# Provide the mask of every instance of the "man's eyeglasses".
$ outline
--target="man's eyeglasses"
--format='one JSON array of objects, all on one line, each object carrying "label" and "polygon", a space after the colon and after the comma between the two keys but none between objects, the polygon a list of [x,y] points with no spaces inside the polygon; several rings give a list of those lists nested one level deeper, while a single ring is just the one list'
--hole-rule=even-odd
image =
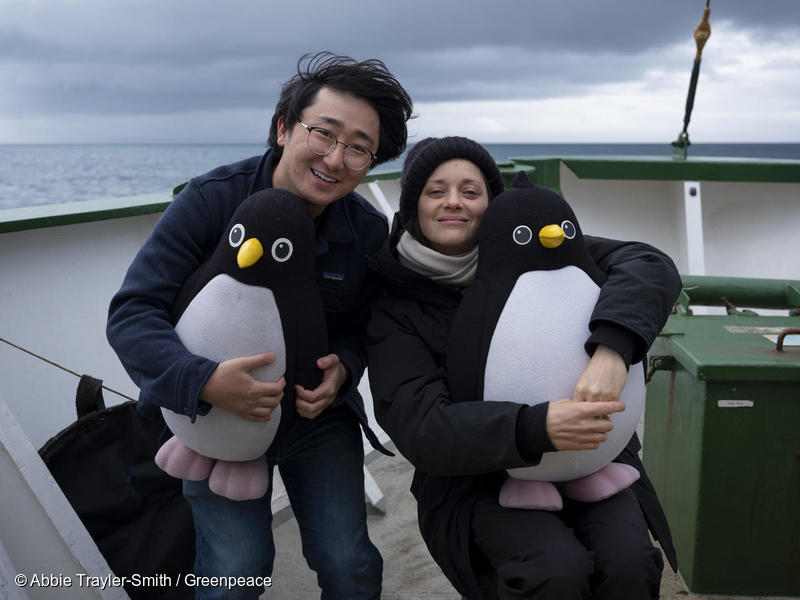
[{"label": "man's eyeglasses", "polygon": [[344,154],[343,161],[346,166],[353,170],[362,170],[368,167],[373,161],[377,159],[377,156],[364,146],[357,144],[345,144],[339,141],[333,133],[321,127],[309,126],[299,121],[298,124],[305,128],[308,133],[307,145],[310,150],[316,154],[322,156],[327,155],[333,151],[337,144],[342,144],[344,147]]}]

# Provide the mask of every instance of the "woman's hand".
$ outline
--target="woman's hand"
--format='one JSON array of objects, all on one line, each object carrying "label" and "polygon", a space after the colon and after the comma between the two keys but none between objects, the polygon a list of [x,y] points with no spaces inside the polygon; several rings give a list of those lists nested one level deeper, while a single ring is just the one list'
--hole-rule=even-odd
[{"label": "woman's hand", "polygon": [[613,424],[607,415],[625,410],[625,404],[617,401],[578,402],[568,398],[549,403],[546,421],[546,430],[553,446],[558,450],[590,450],[598,448],[601,442],[607,440],[607,433],[613,429]]},{"label": "woman's hand", "polygon": [[626,364],[619,354],[608,346],[598,345],[586,369],[581,376],[574,390],[572,399],[568,398],[549,403],[546,425],[548,434],[553,445],[558,450],[590,450],[598,448],[600,443],[607,439],[607,433],[613,429],[613,425],[608,415],[625,410],[625,404],[618,401],[627,378]]},{"label": "woman's hand", "polygon": [[627,370],[624,360],[616,351],[605,345],[598,345],[586,369],[581,376],[573,392],[573,400],[577,402],[606,402],[618,400],[624,387],[627,377]]}]

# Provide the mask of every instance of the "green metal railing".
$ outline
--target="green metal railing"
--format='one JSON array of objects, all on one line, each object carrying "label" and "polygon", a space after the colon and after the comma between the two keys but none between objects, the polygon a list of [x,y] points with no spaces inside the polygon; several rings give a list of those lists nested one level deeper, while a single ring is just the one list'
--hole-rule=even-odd
[{"label": "green metal railing", "polygon": [[791,315],[800,315],[800,281],[791,280],[730,277],[682,275],[683,288],[676,304],[677,312],[681,314],[691,314],[690,305],[701,306],[725,306],[730,315],[742,314],[755,315],[751,310],[737,310],[737,306],[773,309],[789,309]]},{"label": "green metal railing", "polygon": [[[756,159],[692,158],[683,161],[674,161],[669,158],[648,156],[534,156],[530,157],[515,157],[498,163],[506,184],[510,184],[518,170],[525,170],[534,182],[561,193],[560,171],[562,166],[568,168],[579,179],[638,181],[645,180],[751,182],[770,184],[781,183],[800,183],[800,160]],[[162,212],[169,203],[173,194],[166,193],[122,198],[117,198],[0,210],[0,234],[18,231]],[[363,182],[399,179],[401,171],[386,171],[367,174]]]}]

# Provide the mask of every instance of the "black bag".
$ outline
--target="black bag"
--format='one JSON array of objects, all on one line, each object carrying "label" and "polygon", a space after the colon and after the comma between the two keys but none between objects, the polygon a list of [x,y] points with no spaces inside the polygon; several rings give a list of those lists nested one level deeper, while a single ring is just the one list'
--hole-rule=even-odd
[{"label": "black bag", "polygon": [[127,577],[125,588],[131,598],[164,599],[193,598],[193,590],[183,584],[184,576],[193,572],[195,534],[190,506],[183,496],[181,480],[170,477],[155,465],[153,458],[161,443],[165,425],[139,416],[134,400],[106,409],[102,395],[102,381],[85,375],[80,380],[76,398],[77,420],[48,441],[38,452],[82,521],[116,576]]}]

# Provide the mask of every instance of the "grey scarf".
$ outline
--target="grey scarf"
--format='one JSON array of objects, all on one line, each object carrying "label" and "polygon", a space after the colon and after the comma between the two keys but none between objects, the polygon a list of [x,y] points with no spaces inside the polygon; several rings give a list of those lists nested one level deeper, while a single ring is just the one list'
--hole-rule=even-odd
[{"label": "grey scarf", "polygon": [[468,285],[475,276],[478,253],[477,245],[465,254],[453,256],[442,254],[416,240],[409,232],[405,231],[402,235],[397,246],[400,263],[404,266],[419,274],[441,283],[462,287]]}]

